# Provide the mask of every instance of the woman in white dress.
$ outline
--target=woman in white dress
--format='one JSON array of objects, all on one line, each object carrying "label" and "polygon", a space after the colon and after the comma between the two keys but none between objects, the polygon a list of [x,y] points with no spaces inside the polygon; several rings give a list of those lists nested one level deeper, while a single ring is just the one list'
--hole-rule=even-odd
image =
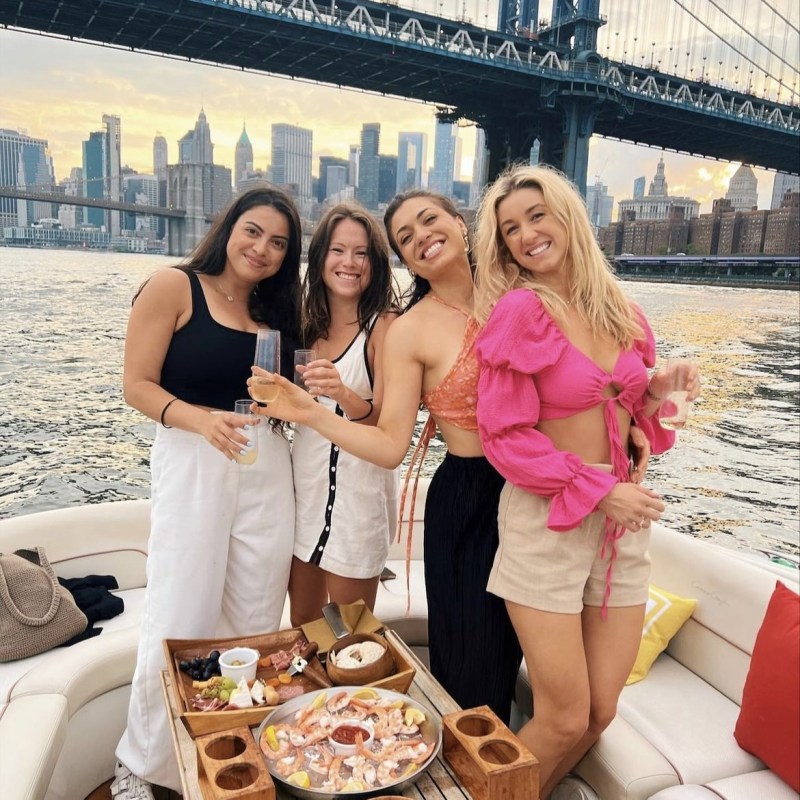
[{"label": "woman in white dress", "polygon": [[[333,206],[320,221],[309,247],[309,265],[304,281],[302,316],[304,343],[315,351],[316,359],[297,369],[307,390],[334,413],[364,425],[374,425],[379,417],[382,395],[381,351],[386,330],[397,313],[386,239],[379,224],[360,206],[350,203]],[[297,425],[292,452],[295,489],[295,543],[289,587],[292,625],[297,626],[319,617],[325,602],[349,603],[362,599],[373,609],[380,578],[396,523],[397,470],[387,470],[348,454],[309,427]]]}]

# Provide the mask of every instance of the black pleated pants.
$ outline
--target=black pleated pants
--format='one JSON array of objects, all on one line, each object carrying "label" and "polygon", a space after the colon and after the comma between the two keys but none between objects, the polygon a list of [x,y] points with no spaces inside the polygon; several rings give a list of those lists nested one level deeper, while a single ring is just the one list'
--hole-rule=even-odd
[{"label": "black pleated pants", "polygon": [[487,704],[504,722],[508,723],[517,674],[523,655],[502,599],[487,592],[486,587],[498,543],[498,503],[504,480],[484,457],[463,458],[447,454],[431,481],[426,501],[424,553],[431,672],[463,709]]}]

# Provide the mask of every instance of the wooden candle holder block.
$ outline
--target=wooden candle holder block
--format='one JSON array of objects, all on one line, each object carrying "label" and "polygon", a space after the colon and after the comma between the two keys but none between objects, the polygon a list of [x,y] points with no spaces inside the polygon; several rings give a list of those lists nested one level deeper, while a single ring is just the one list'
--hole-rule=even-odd
[{"label": "wooden candle holder block", "polygon": [[443,755],[475,800],[539,800],[539,763],[532,754],[494,713],[487,705],[471,709],[446,715],[442,718],[443,726]]},{"label": "wooden candle holder block", "polygon": [[275,787],[249,728],[245,726],[223,732],[213,733],[196,738],[198,779],[205,800],[275,800]]}]

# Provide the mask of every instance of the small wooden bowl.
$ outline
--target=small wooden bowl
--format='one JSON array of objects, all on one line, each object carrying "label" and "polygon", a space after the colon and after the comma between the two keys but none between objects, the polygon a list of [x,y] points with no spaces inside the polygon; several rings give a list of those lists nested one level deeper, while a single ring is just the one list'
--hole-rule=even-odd
[{"label": "small wooden bowl", "polygon": [[[331,646],[327,659],[326,668],[329,677],[334,685],[349,686],[359,686],[375,682],[393,674],[396,668],[393,656],[386,641],[380,636],[370,633],[356,633],[344,637]],[[344,647],[373,640],[384,648],[384,652],[377,660],[355,668],[340,667],[331,661],[331,654],[337,655]]]}]

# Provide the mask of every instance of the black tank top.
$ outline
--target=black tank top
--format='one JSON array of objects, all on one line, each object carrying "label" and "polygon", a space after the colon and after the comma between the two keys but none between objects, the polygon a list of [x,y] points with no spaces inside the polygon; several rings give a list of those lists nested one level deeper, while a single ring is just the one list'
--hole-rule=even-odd
[{"label": "black tank top", "polygon": [[188,271],[192,300],[192,315],[188,322],[172,336],[162,369],[161,386],[179,399],[189,403],[232,412],[236,400],[248,398],[246,382],[251,375],[251,367],[254,361],[256,334],[241,331],[223,326],[211,317],[200,281],[195,273]]}]

